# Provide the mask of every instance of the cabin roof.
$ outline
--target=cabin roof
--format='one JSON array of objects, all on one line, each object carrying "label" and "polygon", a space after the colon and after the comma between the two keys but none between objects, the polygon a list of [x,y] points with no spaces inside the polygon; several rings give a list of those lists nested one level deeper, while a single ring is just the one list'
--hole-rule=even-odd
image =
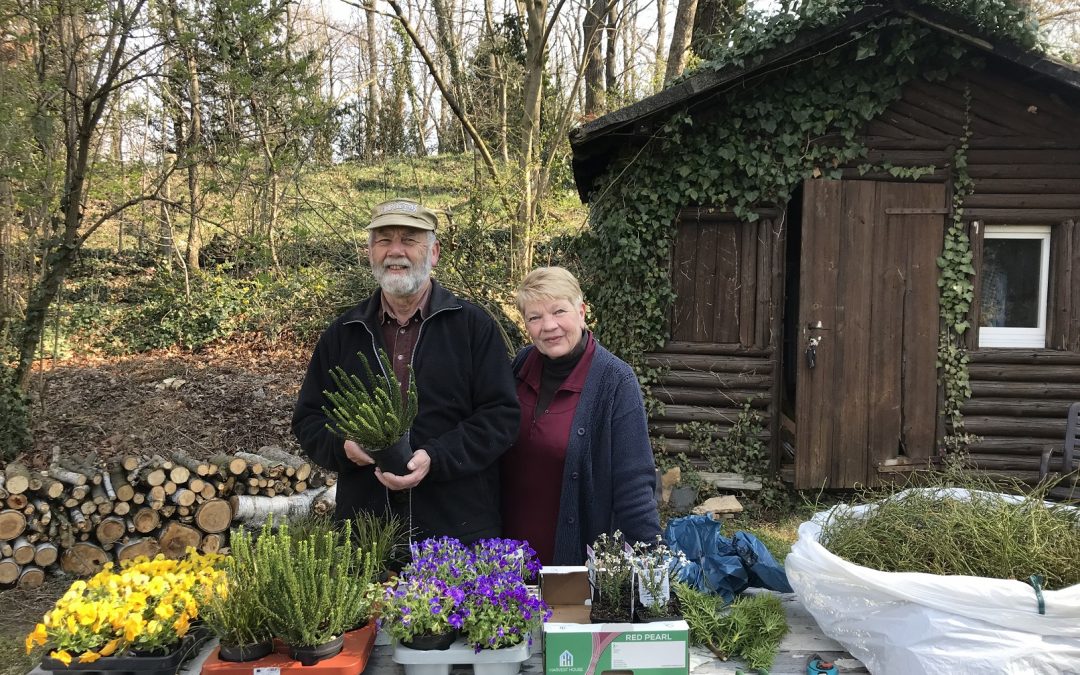
[{"label": "cabin roof", "polygon": [[650,135],[653,121],[662,119],[679,109],[703,103],[743,80],[799,58],[808,50],[825,47],[843,38],[852,31],[888,15],[909,17],[936,31],[948,34],[981,52],[1014,64],[1039,79],[1076,94],[1080,94],[1080,68],[1037,51],[1025,49],[999,37],[991,37],[962,18],[910,0],[897,0],[890,4],[868,5],[854,12],[840,23],[804,31],[790,42],[763,52],[744,65],[699,72],[658,93],[574,128],[569,135],[573,158],[573,171],[581,200],[587,203],[597,177],[605,170],[613,154],[633,138]]}]

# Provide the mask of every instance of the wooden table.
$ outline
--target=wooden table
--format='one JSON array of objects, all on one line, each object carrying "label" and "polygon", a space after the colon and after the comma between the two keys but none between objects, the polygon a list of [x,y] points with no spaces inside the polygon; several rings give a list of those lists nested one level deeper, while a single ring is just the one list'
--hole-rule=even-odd
[{"label": "wooden table", "polygon": [[[793,594],[780,594],[788,621],[790,630],[781,643],[773,666],[769,671],[771,675],[805,675],[807,658],[814,653],[835,662],[841,673],[868,673],[867,669],[836,642],[823,634],[812,617]],[[746,672],[745,664],[737,660],[721,661],[702,648],[690,647],[690,674],[695,675],[735,675],[740,672]],[[403,667],[393,662],[391,645],[376,645],[363,675],[404,675]],[[197,656],[185,664],[180,675],[199,675],[202,664],[217,643],[213,639]],[[543,675],[542,654],[536,653],[524,663],[521,672],[526,675]],[[472,666],[459,666],[452,670],[452,675],[471,675]],[[30,675],[49,675],[36,668]]]}]

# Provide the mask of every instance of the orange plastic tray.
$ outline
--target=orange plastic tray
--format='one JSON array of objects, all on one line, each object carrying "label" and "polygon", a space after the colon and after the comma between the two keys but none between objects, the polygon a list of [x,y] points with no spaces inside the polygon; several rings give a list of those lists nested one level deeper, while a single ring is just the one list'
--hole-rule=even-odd
[{"label": "orange plastic tray", "polygon": [[279,669],[281,675],[357,675],[364,670],[372,651],[376,635],[376,628],[374,622],[370,622],[365,627],[345,634],[343,649],[339,654],[323,660],[312,666],[303,666],[288,655],[288,647],[275,640],[276,651],[256,661],[242,662],[222,661],[218,656],[219,649],[215,648],[205,662],[201,672],[205,675],[253,675],[255,668],[272,668]]}]

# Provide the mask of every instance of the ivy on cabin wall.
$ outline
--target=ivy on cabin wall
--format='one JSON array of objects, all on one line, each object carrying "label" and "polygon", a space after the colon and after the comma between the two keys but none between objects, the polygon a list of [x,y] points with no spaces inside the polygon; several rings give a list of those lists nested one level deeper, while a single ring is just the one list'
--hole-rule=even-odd
[{"label": "ivy on cabin wall", "polygon": [[968,172],[967,153],[972,135],[970,110],[971,102],[970,88],[965,88],[964,96],[965,106],[962,133],[952,159],[953,189],[953,203],[951,223],[945,235],[943,251],[937,262],[940,270],[938,283],[940,313],[943,325],[939,338],[937,365],[944,394],[942,414],[949,423],[949,432],[943,440],[943,450],[953,453],[960,452],[975,439],[965,432],[961,406],[972,395],[968,367],[969,358],[963,343],[964,335],[971,326],[969,320],[971,306],[974,299],[974,278],[973,256],[964,218],[964,202],[973,191],[973,182]]},{"label": "ivy on cabin wall", "polygon": [[[801,182],[815,177],[840,178],[840,168],[866,156],[868,150],[857,138],[860,129],[900,98],[904,85],[916,77],[939,82],[971,65],[971,57],[958,42],[909,19],[887,18],[851,34],[848,41],[802,61],[738,83],[695,105],[694,117],[686,110],[671,117],[645,145],[629,148],[597,179],[591,198],[590,229],[583,234],[581,263],[598,333],[608,347],[634,366],[646,391],[658,371],[644,367],[643,353],[661,348],[667,336],[667,315],[674,298],[669,271],[677,211],[688,206],[706,206],[733,213],[746,222],[757,221],[760,206],[784,208]],[[755,52],[792,40],[799,31],[837,21],[838,12],[825,6],[817,15],[811,11],[773,31],[742,29],[741,47],[702,65],[715,68],[747,64]],[[968,15],[993,34],[1004,34],[1020,44],[1035,44],[1029,26],[1002,21],[997,5],[1012,7],[1001,1],[946,1],[942,4],[968,8]],[[968,393],[966,358],[958,341],[949,335],[950,352],[944,356],[942,377],[949,395],[946,411],[954,425],[960,418],[959,406]],[[933,167],[885,167],[895,176],[916,179]],[[959,311],[959,304],[945,300],[942,311]],[[955,236],[954,245],[967,235],[961,231]],[[710,106],[724,113],[709,116]],[[861,163],[863,173],[874,167]]]}]

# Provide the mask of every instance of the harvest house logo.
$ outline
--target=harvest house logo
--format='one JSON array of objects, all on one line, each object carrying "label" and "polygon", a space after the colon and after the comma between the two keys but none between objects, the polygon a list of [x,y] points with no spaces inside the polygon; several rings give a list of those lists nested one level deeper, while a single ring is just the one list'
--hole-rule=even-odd
[{"label": "harvest house logo", "polygon": [[560,655],[559,662],[559,667],[574,667],[574,657],[572,653],[568,650],[564,650]]}]

